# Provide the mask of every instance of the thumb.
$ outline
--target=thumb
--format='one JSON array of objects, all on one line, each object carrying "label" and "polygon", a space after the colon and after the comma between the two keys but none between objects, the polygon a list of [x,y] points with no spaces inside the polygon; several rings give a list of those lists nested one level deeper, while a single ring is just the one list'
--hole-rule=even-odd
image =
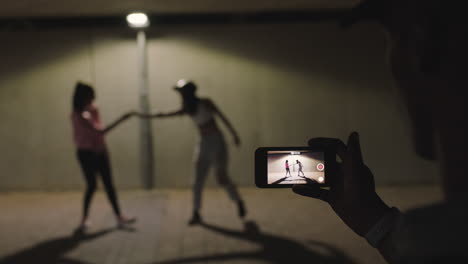
[{"label": "thumb", "polygon": [[362,185],[364,182],[373,181],[373,177],[371,180],[365,176],[369,174],[363,170],[367,168],[364,164],[360,144],[359,140],[359,136],[357,132],[350,133],[348,140],[348,144],[347,159],[344,165],[344,168],[346,176],[344,180],[345,181],[345,185],[350,184],[355,184]]},{"label": "thumb", "polygon": [[349,156],[348,157],[351,164],[360,166],[364,164],[360,145],[359,134],[356,132],[352,132],[349,137],[348,140],[348,152]]}]

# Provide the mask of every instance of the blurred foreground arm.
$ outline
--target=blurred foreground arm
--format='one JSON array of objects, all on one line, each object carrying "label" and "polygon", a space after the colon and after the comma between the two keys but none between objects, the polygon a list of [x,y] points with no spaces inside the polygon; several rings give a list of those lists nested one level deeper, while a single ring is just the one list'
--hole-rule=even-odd
[{"label": "blurred foreground arm", "polygon": [[[315,146],[335,151],[342,162],[334,165],[329,169],[330,173],[326,176],[330,183],[330,190],[323,189],[318,185],[298,185],[294,186],[293,191],[298,194],[314,198],[320,199],[328,203],[339,217],[344,221],[346,225],[359,235],[368,238],[374,236],[378,229],[379,225],[384,225],[388,232],[394,224],[392,217],[392,209],[385,204],[378,195],[375,190],[374,178],[369,168],[364,164],[360,147],[359,135],[355,132],[350,135],[346,146],[340,139],[324,138],[316,138],[309,140],[309,146],[313,147]],[[380,252],[387,261],[391,262],[394,257],[393,246],[387,233],[384,238],[379,240],[378,244],[373,246],[378,247]]]}]

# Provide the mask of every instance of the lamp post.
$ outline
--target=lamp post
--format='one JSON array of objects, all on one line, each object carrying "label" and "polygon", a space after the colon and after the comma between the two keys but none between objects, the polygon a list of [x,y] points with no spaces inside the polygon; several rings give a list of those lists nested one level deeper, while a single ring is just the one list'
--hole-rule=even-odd
[{"label": "lamp post", "polygon": [[[150,23],[148,17],[143,13],[131,13],[126,17],[129,27],[137,29],[137,43],[139,75],[139,102],[140,112],[144,114],[150,114],[149,92],[148,83],[148,71],[147,58],[146,35],[144,29],[148,27]],[[153,150],[152,131],[151,120],[147,118],[141,118],[140,123],[140,172],[144,188],[149,189],[153,188],[153,175],[154,171],[153,160]]]}]

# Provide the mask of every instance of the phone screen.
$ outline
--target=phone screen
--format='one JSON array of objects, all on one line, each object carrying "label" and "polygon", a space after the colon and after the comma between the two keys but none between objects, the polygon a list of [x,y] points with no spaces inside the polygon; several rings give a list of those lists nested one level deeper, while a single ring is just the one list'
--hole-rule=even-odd
[{"label": "phone screen", "polygon": [[267,153],[267,185],[288,184],[304,184],[314,182],[321,184],[325,183],[325,169],[324,152],[315,152],[308,150],[269,150]]}]

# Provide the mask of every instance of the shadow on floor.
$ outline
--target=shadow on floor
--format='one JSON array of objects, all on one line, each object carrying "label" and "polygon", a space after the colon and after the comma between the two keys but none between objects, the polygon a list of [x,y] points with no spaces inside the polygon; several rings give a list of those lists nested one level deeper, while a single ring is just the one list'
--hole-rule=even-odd
[{"label": "shadow on floor", "polygon": [[[354,264],[355,262],[338,249],[330,245],[314,241],[309,241],[310,247],[289,239],[271,234],[261,233],[257,224],[251,220],[244,223],[244,231],[239,231],[225,228],[211,224],[206,223],[202,223],[201,226],[209,230],[226,236],[240,239],[255,243],[263,247],[259,250],[253,251],[243,251],[217,254],[206,256],[189,257],[163,261],[153,263],[156,264],[173,264],[209,262],[216,263],[220,263],[231,260],[257,260],[275,264],[281,264],[292,263],[296,264],[305,263],[309,263],[319,264],[323,263],[332,264]],[[312,246],[315,250],[310,249]]]},{"label": "shadow on floor", "polygon": [[283,177],[285,178],[282,178],[270,184],[278,184],[282,182],[287,179],[287,177]]},{"label": "shadow on floor", "polygon": [[64,256],[69,252],[78,247],[81,243],[96,239],[109,233],[115,230],[115,228],[105,229],[98,232],[87,234],[77,230],[71,236],[61,237],[44,241],[6,257],[0,259],[0,264],[36,264],[41,263],[53,264],[57,263],[62,264],[88,264],[88,263],[67,258]]}]

